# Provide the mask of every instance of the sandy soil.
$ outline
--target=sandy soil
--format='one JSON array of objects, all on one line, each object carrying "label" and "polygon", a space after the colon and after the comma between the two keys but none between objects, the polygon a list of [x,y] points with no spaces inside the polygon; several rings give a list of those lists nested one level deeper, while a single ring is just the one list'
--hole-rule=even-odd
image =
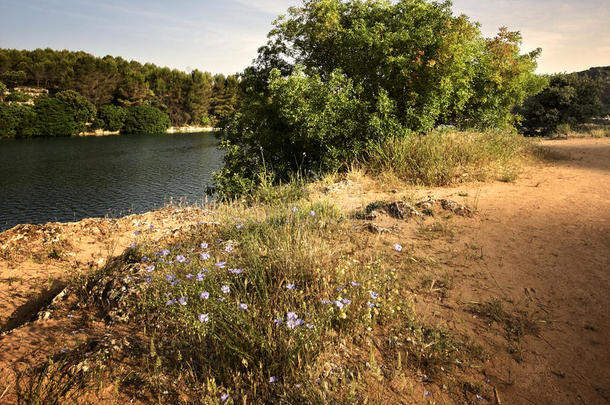
[{"label": "sandy soil", "polygon": [[[442,323],[469,336],[483,347],[488,357],[478,372],[497,393],[497,398],[486,398],[486,403],[518,404],[610,404],[610,232],[610,138],[545,141],[555,159],[547,163],[528,165],[515,183],[468,184],[453,188],[381,192],[370,184],[356,182],[338,191],[332,197],[350,211],[372,201],[432,195],[437,198],[446,197],[468,204],[478,211],[471,219],[454,216],[434,220],[447,226],[443,232],[425,232],[429,224],[399,224],[399,232],[388,237],[403,244],[413,254],[433,256],[436,263],[425,276],[433,280],[428,294],[422,294],[417,306],[430,322]],[[95,268],[125,249],[131,242],[157,238],[200,220],[203,214],[198,210],[171,209],[115,220],[87,220],[72,224],[19,227],[0,234],[0,327],[9,331],[31,316],[32,310],[59,289],[74,272]],[[78,326],[49,321],[29,323],[0,336],[0,374],[6,376],[20,361],[24,365],[43,359],[49,352],[78,338],[79,332],[72,336],[70,331]],[[492,300],[499,302],[506,319],[525,319],[527,328],[515,334],[502,322],[491,319],[481,307]],[[0,403],[9,399],[12,381],[8,378],[0,382]],[[386,219],[387,226],[396,220]]]}]

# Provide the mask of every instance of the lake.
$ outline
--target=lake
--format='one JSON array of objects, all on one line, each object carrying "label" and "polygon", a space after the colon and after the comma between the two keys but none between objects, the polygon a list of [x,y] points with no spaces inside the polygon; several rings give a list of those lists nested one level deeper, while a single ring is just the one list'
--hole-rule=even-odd
[{"label": "lake", "polygon": [[68,222],[90,217],[119,216],[145,212],[162,206],[171,201],[183,200],[188,203],[198,203],[204,201],[206,187],[211,185],[211,173],[221,168],[222,153],[217,148],[217,141],[213,134],[129,135],[92,137],[13,139],[0,140],[0,232],[21,223],[43,223],[51,221]]}]

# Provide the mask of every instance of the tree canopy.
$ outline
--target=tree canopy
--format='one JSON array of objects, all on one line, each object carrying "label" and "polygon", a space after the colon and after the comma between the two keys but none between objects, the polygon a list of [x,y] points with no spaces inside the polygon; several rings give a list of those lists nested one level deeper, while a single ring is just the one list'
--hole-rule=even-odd
[{"label": "tree canopy", "polygon": [[168,113],[172,125],[179,126],[187,124],[197,125],[216,120],[227,111],[232,111],[237,97],[237,81],[235,76],[214,75],[196,70],[188,73],[158,66],[149,63],[143,64],[118,57],[107,56],[99,58],[85,52],[57,51],[49,49],[24,50],[0,49],[0,81],[10,88],[26,85],[46,88],[53,94],[71,89],[82,95],[97,108],[109,104],[128,107],[135,105],[152,105]]},{"label": "tree canopy", "polygon": [[215,176],[219,193],[229,196],[241,194],[255,183],[261,167],[270,167],[282,180],[299,171],[316,172],[338,169],[345,161],[362,156],[370,143],[388,136],[427,131],[440,125],[474,128],[506,127],[514,124],[512,110],[528,96],[538,92],[546,85],[545,79],[534,74],[540,49],[525,55],[520,53],[521,34],[502,29],[495,38],[483,38],[477,25],[463,15],[453,15],[450,2],[367,0],[305,0],[301,7],[294,7],[275,21],[266,45],[260,48],[254,64],[246,69],[240,81],[241,96],[239,106],[223,128],[223,147],[227,150],[224,169]]}]

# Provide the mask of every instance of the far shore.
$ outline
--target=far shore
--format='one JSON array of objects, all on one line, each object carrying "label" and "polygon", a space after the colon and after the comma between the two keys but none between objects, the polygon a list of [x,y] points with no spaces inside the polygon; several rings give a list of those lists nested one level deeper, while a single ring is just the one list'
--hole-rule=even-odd
[{"label": "far shore", "polygon": [[[211,132],[215,132],[219,130],[218,128],[210,127],[186,126],[181,127],[170,127],[165,133],[172,134],[190,133]],[[76,136],[102,136],[119,135],[121,131],[114,131],[96,130],[94,131],[90,131],[82,132]]]}]

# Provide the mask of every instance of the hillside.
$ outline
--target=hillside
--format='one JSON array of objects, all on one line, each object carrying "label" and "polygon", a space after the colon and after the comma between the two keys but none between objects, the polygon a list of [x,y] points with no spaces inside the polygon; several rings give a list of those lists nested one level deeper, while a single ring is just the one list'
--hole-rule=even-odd
[{"label": "hillside", "polygon": [[585,71],[575,73],[580,76],[585,76],[593,79],[600,80],[604,83],[602,93],[602,102],[610,113],[610,66],[603,67],[594,67],[589,69]]},{"label": "hillside", "polygon": [[88,53],[63,50],[41,49],[32,50],[0,49],[0,81],[12,91],[8,97],[20,102],[28,95],[15,90],[24,86],[45,89],[52,95],[60,91],[73,90],[82,95],[98,109],[106,105],[130,106],[134,105],[147,104],[157,107],[169,115],[172,125],[177,126],[190,125],[206,125],[233,110],[237,99],[237,78],[233,76],[215,75],[197,70],[188,73],[148,63],[144,64],[114,56],[96,57]]}]

